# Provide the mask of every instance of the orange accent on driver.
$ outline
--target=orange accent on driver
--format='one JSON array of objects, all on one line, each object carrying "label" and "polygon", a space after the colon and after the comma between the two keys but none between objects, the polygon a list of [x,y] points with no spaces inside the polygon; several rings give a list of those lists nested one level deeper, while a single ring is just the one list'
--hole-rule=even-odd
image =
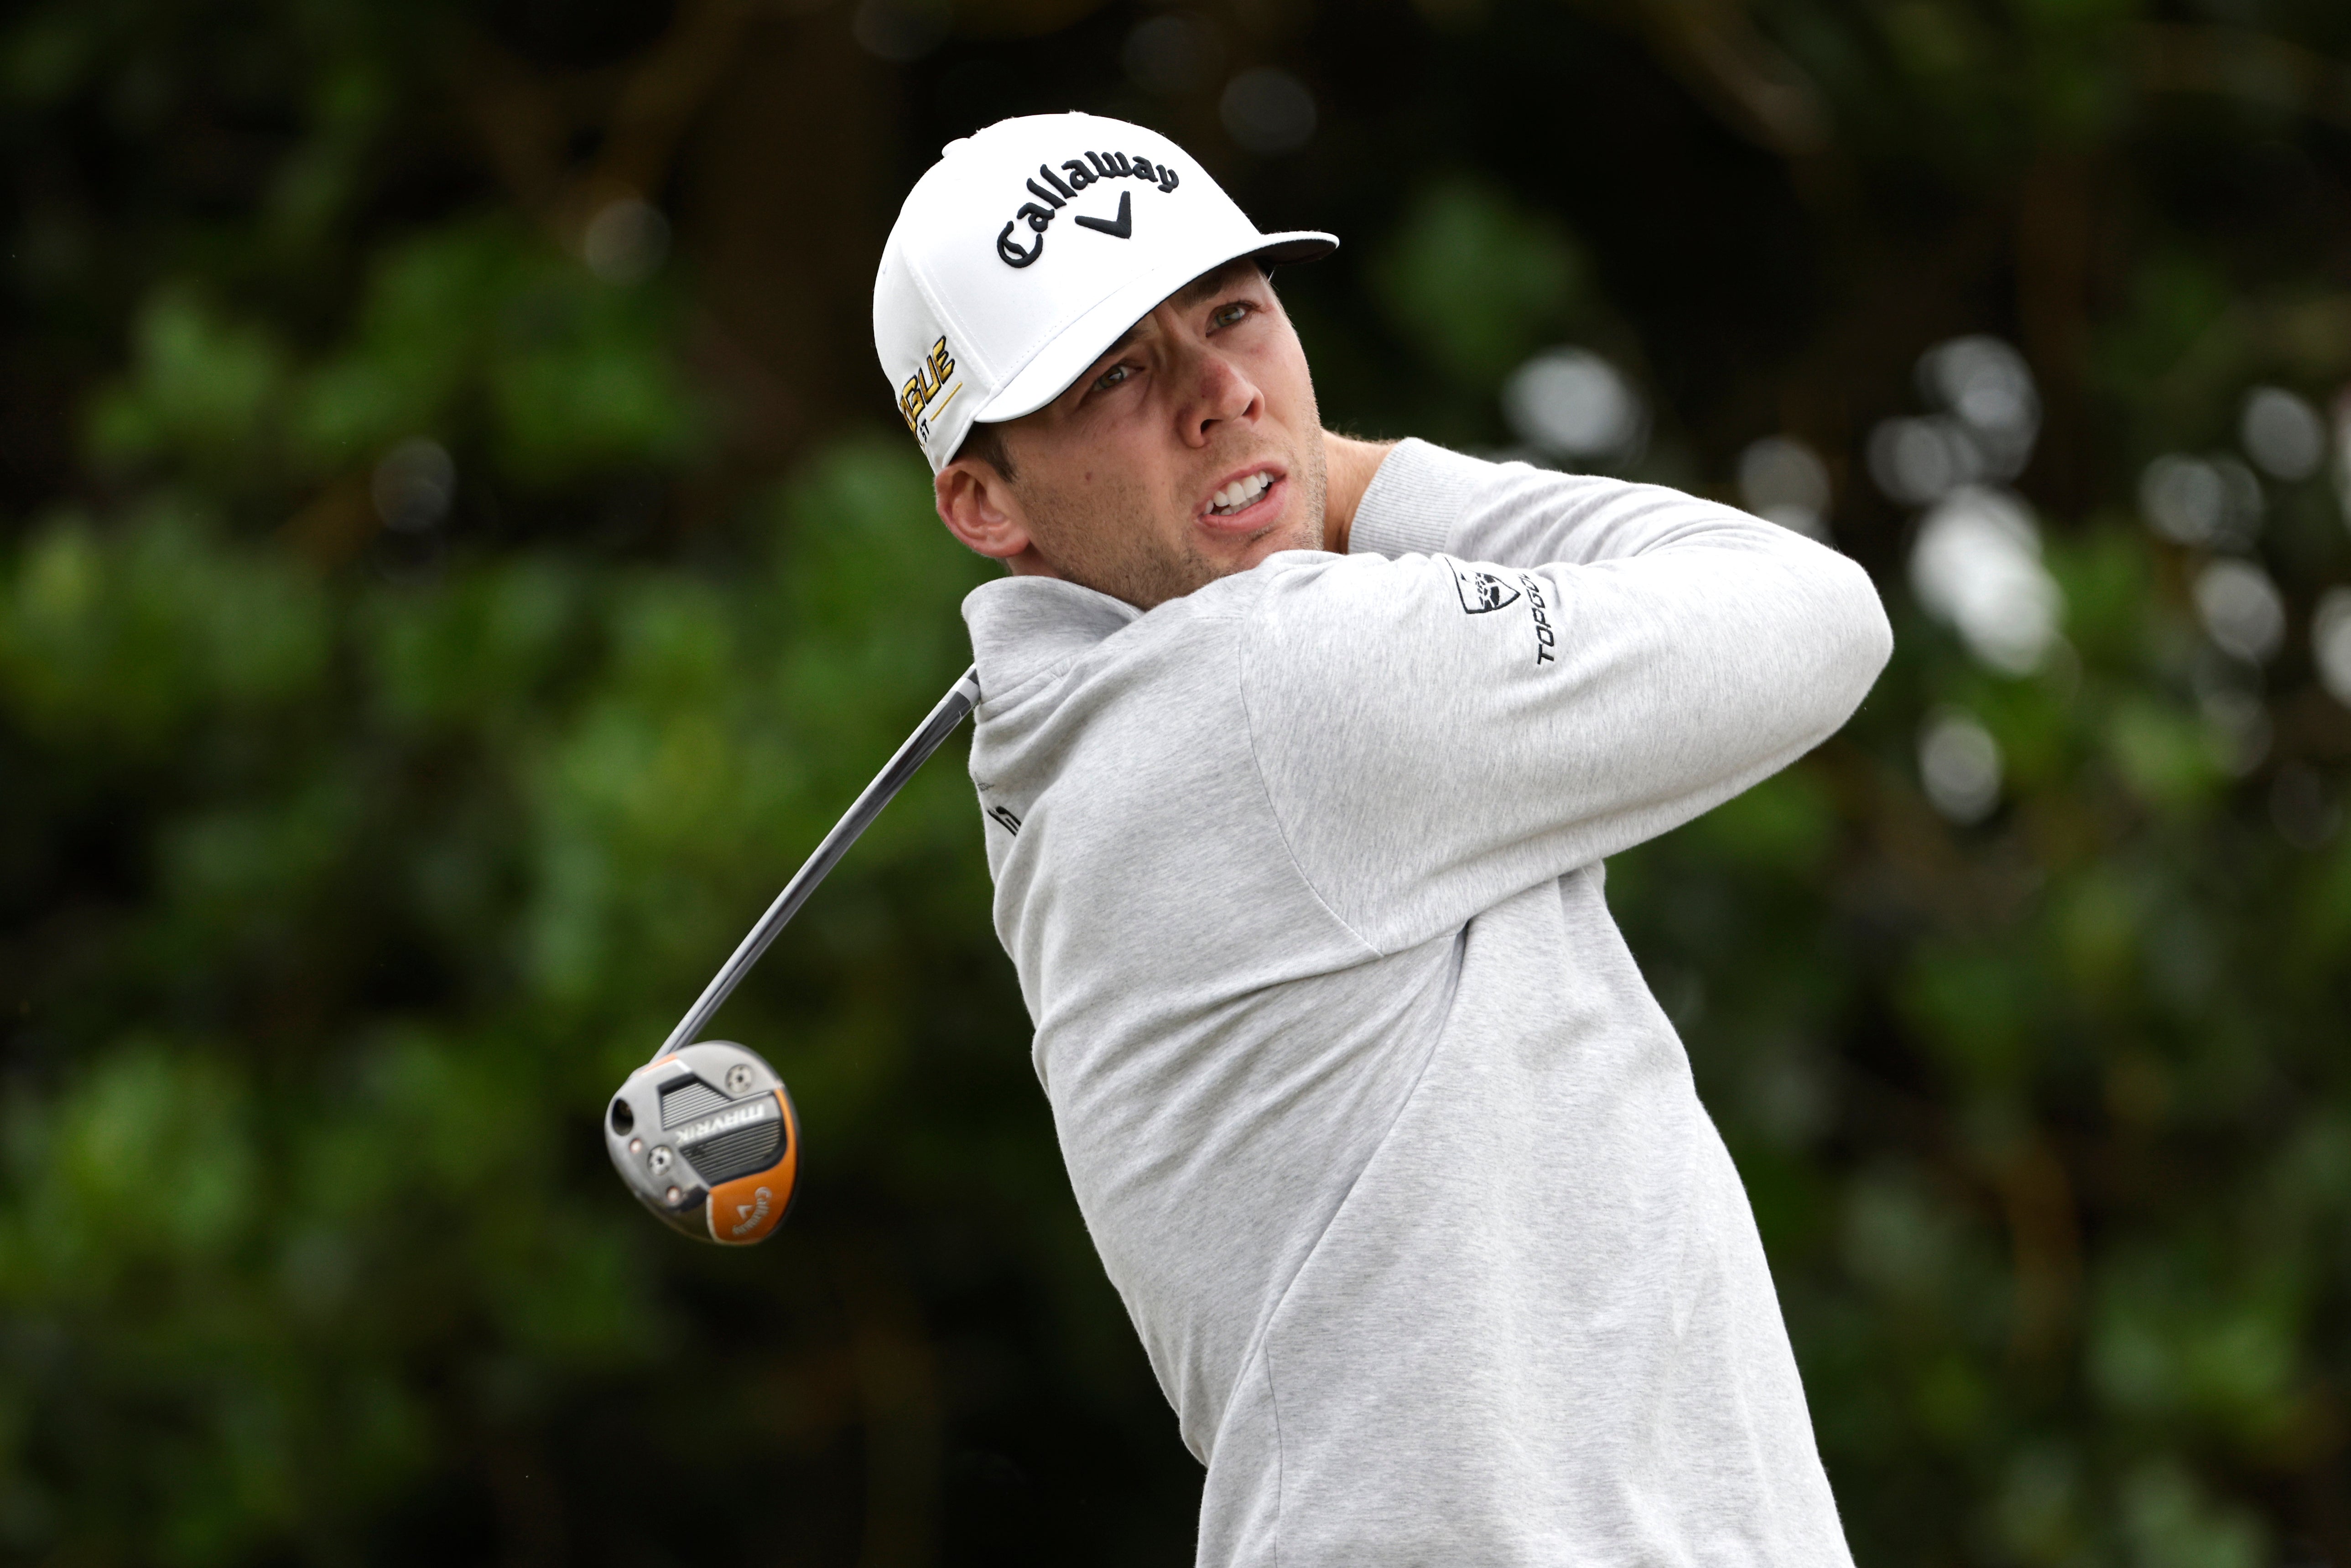
[{"label": "orange accent on driver", "polygon": [[789,1096],[774,1091],[781,1111],[786,1136],[785,1156],[774,1166],[723,1183],[711,1190],[706,1201],[706,1222],[711,1239],[723,1245],[751,1245],[766,1239],[779,1224],[789,1207],[795,1190],[799,1150],[799,1131]]}]

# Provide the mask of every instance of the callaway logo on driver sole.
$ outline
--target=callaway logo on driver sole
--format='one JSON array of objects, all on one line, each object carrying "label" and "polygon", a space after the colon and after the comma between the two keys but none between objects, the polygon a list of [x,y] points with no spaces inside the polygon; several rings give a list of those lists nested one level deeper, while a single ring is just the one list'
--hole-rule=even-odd
[{"label": "callaway logo on driver sole", "polygon": [[768,1187],[762,1186],[755,1190],[755,1204],[737,1204],[735,1207],[741,1222],[730,1228],[730,1234],[738,1237],[744,1236],[765,1220],[770,1211],[772,1195]]}]

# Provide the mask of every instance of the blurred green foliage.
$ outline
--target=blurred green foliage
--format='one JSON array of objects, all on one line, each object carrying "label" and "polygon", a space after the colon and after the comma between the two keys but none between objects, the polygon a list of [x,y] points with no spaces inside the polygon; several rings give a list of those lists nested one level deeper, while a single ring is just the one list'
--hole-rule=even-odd
[{"label": "blurred green foliage", "polygon": [[1370,277],[1376,300],[1396,329],[1473,397],[1489,389],[1531,352],[1552,342],[1578,319],[1583,280],[1580,257],[1555,217],[1530,212],[1502,193],[1472,182],[1451,179],[1425,187],[1402,214]]},{"label": "blurred green foliage", "polygon": [[[1186,1562],[1197,1482],[1066,1193],[953,745],[886,814],[723,1017],[792,1082],[810,1164],[791,1225],[756,1254],[692,1249],[644,1219],[604,1168],[595,1119],[778,883],[966,659],[956,603],[985,574],[929,522],[927,485],[862,343],[863,290],[898,193],[944,140],[1005,113],[1081,105],[1165,124],[1270,221],[1328,224],[1351,241],[1333,263],[1283,275],[1333,423],[1500,447],[1503,378],[1562,340],[1610,355],[1646,398],[1656,436],[1618,467],[1728,495],[1747,442],[1786,433],[1826,458],[1836,539],[1876,573],[1897,621],[1897,662],[1845,736],[1793,770],[1611,868],[1611,901],[1686,1040],[1762,1221],[1831,1472],[1861,1562],[2206,1568],[2351,1561],[2351,838],[2339,830],[2351,717],[2313,671],[2314,607],[2351,576],[2351,538],[2330,471],[2262,481],[2258,560],[2283,592],[2285,648],[2262,668],[2222,657],[2193,604],[2207,551],[2148,531],[2137,477],[2158,453],[2231,449],[2242,394],[2265,382],[2325,402],[2351,371],[2351,137],[2341,110],[2351,25],[2325,6],[1823,0],[1209,8],[1200,21],[1236,63],[1280,62],[1316,95],[1321,129],[1301,153],[1253,159],[1220,120],[1215,74],[1120,70],[1142,10],[992,0],[940,13],[864,5],[117,4],[33,6],[0,25],[0,137],[9,155],[0,495],[0,1554],[59,1563]],[[2046,412],[2025,495],[2064,606],[2062,644],[2031,674],[1998,674],[1914,602],[1904,567],[1917,519],[1872,488],[1870,430],[1916,408],[1918,352],[1970,330],[2022,346]],[[1962,826],[1920,788],[1921,725],[1957,713],[1997,744],[1999,800]],[[635,197],[672,214],[619,265],[590,231]]]}]

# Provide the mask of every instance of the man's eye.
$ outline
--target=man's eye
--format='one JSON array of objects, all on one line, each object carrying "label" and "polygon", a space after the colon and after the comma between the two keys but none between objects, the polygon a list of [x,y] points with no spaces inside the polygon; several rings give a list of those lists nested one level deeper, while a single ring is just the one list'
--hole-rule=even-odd
[{"label": "man's eye", "polygon": [[1113,366],[1096,380],[1093,385],[1095,391],[1107,391],[1120,384],[1132,375],[1131,367],[1123,364]]},{"label": "man's eye", "polygon": [[1228,327],[1246,318],[1255,308],[1249,301],[1237,301],[1220,308],[1212,314],[1212,322],[1218,327]]}]

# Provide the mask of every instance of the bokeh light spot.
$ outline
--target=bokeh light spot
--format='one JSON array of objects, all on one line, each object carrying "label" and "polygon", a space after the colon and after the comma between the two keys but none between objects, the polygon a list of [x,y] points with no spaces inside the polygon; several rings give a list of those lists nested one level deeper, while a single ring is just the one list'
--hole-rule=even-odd
[{"label": "bokeh light spot", "polygon": [[1641,398],[1614,365],[1590,350],[1564,345],[1536,355],[1513,372],[1501,392],[1504,415],[1519,439],[1550,456],[1563,459],[1587,459],[1625,455],[1636,449],[1646,434],[1646,414]]},{"label": "bokeh light spot", "polygon": [[2007,674],[2022,674],[2039,667],[2056,638],[2064,601],[2061,590],[2042,564],[2038,530],[2021,503],[2005,493],[1970,486],[1954,493],[1928,513],[1911,553],[1909,570],[1912,587],[1925,609],[1958,630],[1971,653],[1986,665]]},{"label": "bokeh light spot", "polygon": [[1948,820],[1966,826],[1988,817],[1999,800],[2003,772],[2001,752],[1995,738],[1976,718],[1957,709],[1942,709],[1932,715],[1921,727],[1917,748],[1920,779],[1930,804]]},{"label": "bokeh light spot", "polygon": [[2313,614],[2312,648],[2314,665],[2325,689],[2339,704],[2351,708],[2351,589],[2338,586],[2326,591],[2321,597]]},{"label": "bokeh light spot", "polygon": [[2261,568],[2244,560],[2226,559],[2211,562],[2197,577],[2192,592],[2199,617],[2210,640],[2226,653],[2252,664],[2264,663],[2275,654],[2283,643],[2285,624],[2283,601],[2275,585]]},{"label": "bokeh light spot", "polygon": [[1825,543],[1829,538],[1827,517],[1833,495],[1828,469],[1813,448],[1792,436],[1776,435],[1758,439],[1743,450],[1736,473],[1742,502],[1754,514]]},{"label": "bokeh light spot", "polygon": [[607,204],[598,211],[586,228],[581,240],[581,256],[591,273],[605,282],[620,285],[638,283],[656,272],[667,256],[670,241],[670,224],[660,211],[639,198],[626,197]]},{"label": "bokeh light spot", "polygon": [[2303,398],[2277,387],[2257,387],[2247,394],[2241,419],[2239,434],[2243,447],[2257,466],[2277,479],[2298,482],[2316,472],[2325,455],[2326,435],[2325,424],[2317,411]]}]

